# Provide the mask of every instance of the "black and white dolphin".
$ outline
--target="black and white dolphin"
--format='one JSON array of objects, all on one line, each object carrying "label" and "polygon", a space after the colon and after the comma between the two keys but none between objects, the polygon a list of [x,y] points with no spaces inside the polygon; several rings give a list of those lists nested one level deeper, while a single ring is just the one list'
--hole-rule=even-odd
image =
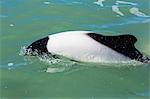
[{"label": "black and white dolphin", "polygon": [[47,36],[48,37],[43,38],[32,43],[32,44],[27,47],[27,50],[30,49],[30,55],[35,55],[31,52],[35,52],[35,51],[40,55],[42,55],[44,53],[49,53],[53,55],[59,55],[64,56],[71,59],[78,61],[89,62],[118,62],[123,61],[134,60],[139,61],[145,63],[150,63],[150,59],[137,50],[134,45],[137,40],[135,36],[127,34],[128,35],[110,36],[106,36],[89,31],[66,31],[68,32],[63,32]]}]

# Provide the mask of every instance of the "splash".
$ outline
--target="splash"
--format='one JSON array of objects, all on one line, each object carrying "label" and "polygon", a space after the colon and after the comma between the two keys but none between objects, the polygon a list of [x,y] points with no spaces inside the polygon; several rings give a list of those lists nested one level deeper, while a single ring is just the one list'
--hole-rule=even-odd
[{"label": "splash", "polygon": [[[35,55],[37,59],[41,61],[40,62],[44,63],[47,67],[48,66],[45,71],[45,72],[52,73],[56,73],[61,72],[68,71],[77,66],[76,64],[78,64],[74,61],[71,61],[70,59],[63,57],[60,56],[56,58],[54,57],[52,56],[54,55],[43,53],[43,55],[37,55],[39,54],[35,51],[36,52],[31,52],[31,49],[26,49],[25,45],[24,47],[21,48],[19,55],[24,56],[26,56],[25,58],[27,59],[25,60],[32,62],[30,61],[34,61],[31,57],[32,55],[30,57],[30,53],[34,53],[34,57]],[[31,63],[35,63],[33,62]]]},{"label": "splash", "polygon": [[31,55],[38,56],[38,51],[36,49],[33,53],[32,51],[33,50],[29,48],[28,50],[26,46],[23,46],[23,48],[22,46],[19,54],[20,56]]},{"label": "splash", "polygon": [[139,8],[133,7],[129,10],[131,14],[141,17],[150,17],[150,16],[147,15],[142,12],[139,11]]},{"label": "splash", "polygon": [[48,67],[46,70],[47,73],[57,73],[69,71],[76,67],[77,67],[77,63],[68,59],[58,58],[54,58],[49,56],[49,55],[46,55],[42,56],[38,56],[38,59],[45,64],[49,66]]},{"label": "splash", "polygon": [[124,14],[122,13],[117,5],[113,5],[112,7],[112,11],[113,11],[120,15],[120,16],[124,16]]}]

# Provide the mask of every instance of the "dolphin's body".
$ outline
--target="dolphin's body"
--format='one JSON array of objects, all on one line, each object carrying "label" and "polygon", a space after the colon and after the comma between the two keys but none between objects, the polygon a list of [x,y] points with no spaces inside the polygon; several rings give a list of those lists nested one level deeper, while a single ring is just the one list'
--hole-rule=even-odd
[{"label": "dolphin's body", "polygon": [[77,61],[90,62],[118,62],[123,61],[134,60],[146,63],[150,63],[150,59],[141,54],[135,47],[134,45],[137,40],[133,35],[128,35],[130,34],[125,35],[113,36],[106,36],[89,31],[66,31],[68,32],[63,32],[47,36],[47,37],[41,39],[34,42],[26,48],[31,50],[31,52],[34,52],[35,51],[40,55],[44,53],[49,53],[53,55],[61,55]]}]

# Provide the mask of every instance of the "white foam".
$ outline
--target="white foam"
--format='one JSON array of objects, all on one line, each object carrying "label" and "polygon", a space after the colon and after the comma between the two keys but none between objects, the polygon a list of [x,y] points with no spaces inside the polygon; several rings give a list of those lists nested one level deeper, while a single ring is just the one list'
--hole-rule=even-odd
[{"label": "white foam", "polygon": [[65,71],[65,68],[54,68],[48,67],[50,68],[47,68],[46,72],[51,73],[56,73]]},{"label": "white foam", "polygon": [[98,0],[95,2],[94,3],[101,6],[102,8],[104,6],[103,3],[105,0]]},{"label": "white foam", "polygon": [[51,3],[47,1],[46,1],[42,3],[45,3],[43,4],[49,5]]},{"label": "white foam", "polygon": [[129,10],[131,14],[141,17],[150,17],[150,16],[147,15],[142,12],[139,11],[139,8],[133,7]]},{"label": "white foam", "polygon": [[39,55],[38,54],[36,51],[34,52],[33,53],[31,49],[27,49],[26,46],[23,46],[23,48],[22,46],[19,54],[20,56],[29,55],[32,53],[35,55]]},{"label": "white foam", "polygon": [[8,63],[8,66],[13,66],[15,64],[13,63]]},{"label": "white foam", "polygon": [[15,25],[13,24],[9,24],[9,26],[13,27]]},{"label": "white foam", "polygon": [[124,1],[117,0],[116,3],[117,4],[125,4],[134,5],[138,5],[135,3]]},{"label": "white foam", "polygon": [[124,14],[122,13],[117,5],[113,5],[112,7],[112,11],[113,11],[121,16],[124,16]]}]

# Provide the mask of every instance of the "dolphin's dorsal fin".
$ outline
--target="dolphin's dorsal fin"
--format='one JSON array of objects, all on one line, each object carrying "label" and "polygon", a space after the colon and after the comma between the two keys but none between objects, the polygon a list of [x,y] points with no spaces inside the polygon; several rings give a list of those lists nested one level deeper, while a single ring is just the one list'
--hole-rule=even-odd
[{"label": "dolphin's dorsal fin", "polygon": [[105,36],[105,38],[111,40],[115,42],[127,44],[131,44],[134,45],[137,40],[137,38],[135,36],[127,34],[127,35],[111,36]]},{"label": "dolphin's dorsal fin", "polygon": [[133,59],[143,62],[143,55],[136,49],[134,45],[137,40],[138,39],[134,36],[129,34],[125,35],[113,36],[104,36],[99,34],[93,33],[88,33],[87,35],[95,40],[100,43],[120,53],[132,59]]}]

